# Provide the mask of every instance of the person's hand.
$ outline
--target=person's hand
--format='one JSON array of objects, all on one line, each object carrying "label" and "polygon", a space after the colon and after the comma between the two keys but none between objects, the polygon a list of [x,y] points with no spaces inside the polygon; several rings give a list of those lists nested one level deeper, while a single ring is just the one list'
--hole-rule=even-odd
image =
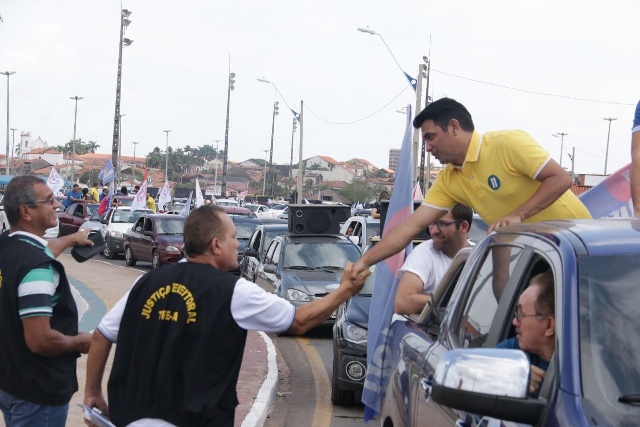
[{"label": "person's hand", "polygon": [[91,228],[87,228],[87,229],[80,230],[72,235],[73,239],[73,246],[93,246],[94,244],[88,237],[92,230]]},{"label": "person's hand", "polygon": [[545,371],[539,367],[535,366],[536,365],[531,365],[531,373],[529,389],[529,395],[536,395],[545,376]]},{"label": "person's hand", "polygon": [[[364,280],[370,273],[368,268],[365,270],[366,274],[361,281],[353,281],[353,270],[354,264],[350,262],[347,262],[344,268],[341,279],[341,287],[346,287],[349,291],[350,295],[355,295],[361,290],[364,285]],[[359,275],[355,276],[359,278]]]},{"label": "person's hand", "polygon": [[[103,411],[106,416],[109,417],[109,410],[108,405],[101,391],[95,396],[91,395],[87,395],[85,391],[85,395],[83,403],[87,407],[91,408],[95,407]],[[85,419],[84,421],[86,425],[93,427],[96,425]]]},{"label": "person's hand", "polygon": [[77,336],[78,344],[78,351],[83,354],[87,354],[89,352],[91,344],[92,336],[92,334],[87,332],[79,332]]},{"label": "person's hand", "polygon": [[496,220],[488,229],[487,234],[499,228],[504,227],[509,225],[518,224],[522,222],[522,218],[518,215],[512,213]]},{"label": "person's hand", "polygon": [[[370,274],[369,266],[361,258],[351,265],[350,271],[351,281],[356,284],[363,286],[366,279]],[[347,263],[348,266],[351,263]],[[345,269],[346,272],[346,266]]]}]

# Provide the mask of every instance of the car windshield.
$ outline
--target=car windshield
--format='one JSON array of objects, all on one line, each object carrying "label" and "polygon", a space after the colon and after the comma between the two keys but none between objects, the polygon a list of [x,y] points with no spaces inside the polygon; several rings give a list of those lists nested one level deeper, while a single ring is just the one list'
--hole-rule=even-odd
[{"label": "car windshield", "polygon": [[259,205],[250,204],[246,204],[242,206],[246,208],[247,208],[255,212],[258,210],[259,206]]},{"label": "car windshield", "polygon": [[99,207],[99,205],[97,204],[87,204],[87,209],[90,215],[94,213]]},{"label": "car windshield", "polygon": [[182,217],[169,216],[166,218],[156,220],[156,229],[158,234],[163,234],[167,235],[176,234],[183,234],[184,226],[185,222],[184,219],[179,219]]},{"label": "car windshield", "polygon": [[237,222],[235,223],[237,235],[237,239],[249,239],[256,228],[260,223],[258,222],[250,222],[245,221],[241,222]]},{"label": "car windshield", "polygon": [[338,244],[334,241],[329,242],[304,242],[287,244],[284,249],[284,268],[297,268],[304,267],[313,268],[342,269],[347,262],[354,262],[360,257],[360,253],[357,247],[351,244]]},{"label": "car windshield", "polygon": [[[131,212],[128,210],[116,210],[113,214],[112,223],[135,223],[140,216],[146,211],[142,210],[138,210]],[[152,213],[150,210],[148,213]]]},{"label": "car windshield", "polygon": [[640,298],[640,288],[637,281],[640,270],[640,255],[616,255],[581,257],[579,264],[580,351],[585,414],[593,425],[640,425],[640,357],[640,315],[638,309]]}]

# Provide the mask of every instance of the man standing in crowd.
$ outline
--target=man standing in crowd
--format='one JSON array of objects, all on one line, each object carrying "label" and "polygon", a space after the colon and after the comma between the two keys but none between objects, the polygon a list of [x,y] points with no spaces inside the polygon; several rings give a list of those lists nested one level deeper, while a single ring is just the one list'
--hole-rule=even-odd
[{"label": "man standing in crowd", "polygon": [[409,314],[420,313],[430,298],[430,294],[435,292],[439,283],[451,264],[454,256],[464,247],[469,247],[468,234],[473,218],[473,213],[470,208],[461,204],[456,204],[446,215],[429,226],[431,239],[420,244],[412,250],[399,271],[403,273],[397,288],[395,303],[395,311],[399,314]]},{"label": "man standing in crowd", "polygon": [[108,196],[108,191],[109,191],[108,187],[104,187],[101,193],[99,199],[101,203],[103,199]]},{"label": "man standing in crowd", "polygon": [[95,181],[92,186],[89,190],[89,193],[90,203],[98,203],[100,202],[99,197],[99,190],[98,192],[99,182]]},{"label": "man standing in crowd", "polygon": [[65,209],[67,208],[72,204],[78,202],[84,202],[83,197],[78,184],[73,184],[72,188],[73,189],[68,191],[66,195],[67,197],[64,207]]},{"label": "man standing in crowd", "polygon": [[631,191],[634,213],[635,218],[640,218],[640,101],[639,101],[636,108],[633,124],[632,131],[631,153],[632,155],[632,165],[630,173],[631,185]]},{"label": "man standing in crowd", "polygon": [[365,253],[353,266],[352,277],[355,281],[358,275],[365,275],[371,265],[398,252],[409,244],[413,237],[443,216],[456,203],[461,203],[474,209],[490,226],[488,231],[512,224],[557,219],[590,218],[588,210],[571,191],[571,177],[526,132],[514,130],[489,132],[483,135],[475,131],[471,115],[463,105],[452,99],[442,98],[428,105],[414,120],[413,126],[420,129],[428,151],[445,166],[428,192],[422,205],[406,220],[392,230],[374,247]]},{"label": "man standing in crowd", "polygon": [[48,242],[42,238],[46,230],[56,225],[56,210],[60,204],[44,180],[32,175],[22,175],[12,179],[6,188],[4,198],[5,211],[11,230],[0,235],[0,338],[3,348],[0,352],[0,406],[7,426],[65,426],[71,396],[77,391],[76,360],[82,353],[88,353],[92,335],[78,331],[78,313],[63,266],[54,258],[71,245],[93,245],[87,237],[89,231],[83,231]]},{"label": "man standing in crowd", "polygon": [[[145,274],[102,320],[94,334],[88,359],[84,404],[107,411],[115,425],[127,425],[138,420],[148,426],[189,426],[202,425],[233,426],[235,408],[237,404],[236,386],[241,365],[247,330],[301,334],[329,318],[336,308],[361,289],[350,280],[351,263],[345,267],[340,288],[320,299],[296,308],[288,302],[244,279],[227,272],[237,268],[237,249],[239,245],[234,224],[222,209],[214,205],[204,205],[192,211],[187,218],[184,229],[185,252],[189,254],[187,262],[168,265]],[[109,405],[105,402],[101,388],[102,378],[111,346],[114,341],[118,343],[108,386]]]}]

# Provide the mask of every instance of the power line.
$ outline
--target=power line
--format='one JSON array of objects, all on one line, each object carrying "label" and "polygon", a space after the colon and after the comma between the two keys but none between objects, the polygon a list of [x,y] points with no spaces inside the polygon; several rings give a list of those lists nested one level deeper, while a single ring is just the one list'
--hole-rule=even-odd
[{"label": "power line", "polygon": [[441,74],[460,79],[474,82],[515,91],[545,96],[567,99],[588,102],[618,105],[627,105],[632,106],[636,104],[632,103],[628,103],[612,101],[606,101],[562,95],[517,88],[509,86],[480,80],[457,75],[439,70],[430,69]]}]

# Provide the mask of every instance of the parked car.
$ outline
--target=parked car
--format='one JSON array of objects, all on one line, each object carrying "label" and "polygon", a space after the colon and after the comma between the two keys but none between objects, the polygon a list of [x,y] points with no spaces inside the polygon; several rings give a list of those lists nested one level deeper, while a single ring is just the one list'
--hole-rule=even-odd
[{"label": "parked car", "polygon": [[261,225],[260,219],[250,217],[243,215],[233,215],[228,215],[234,223],[236,230],[236,236],[239,243],[237,255],[238,263],[239,268],[231,272],[240,276],[240,265],[244,256],[244,253],[251,237],[256,228]]},{"label": "parked car", "polygon": [[347,219],[340,229],[341,234],[346,235],[349,228],[353,227],[352,241],[357,244],[361,251],[363,251],[370,241],[371,237],[380,235],[380,219],[375,219],[371,217],[359,216],[352,216]]},{"label": "parked car", "polygon": [[[314,300],[322,298],[327,294],[326,285],[339,283],[343,268],[347,262],[355,262],[360,256],[359,248],[344,236],[332,235],[307,235],[288,234],[275,237],[269,246],[262,262],[258,267],[256,275],[256,283],[273,287],[277,295],[289,301],[295,306],[300,306]],[[335,320],[335,313],[323,323],[332,324]]]},{"label": "parked car", "polygon": [[231,199],[217,199],[215,203],[216,205],[221,206],[233,206],[237,207],[239,206],[239,202],[235,200]]},{"label": "parked car", "polygon": [[254,212],[257,217],[262,219],[265,218],[275,218],[283,212],[280,210],[273,210],[264,205],[254,204],[244,204],[243,207],[249,209]]},{"label": "parked car", "polygon": [[218,206],[222,209],[229,215],[243,216],[252,218],[256,218],[257,217],[255,213],[249,209],[242,207],[236,206],[225,205],[221,206]]},{"label": "parked car", "polygon": [[183,231],[186,218],[180,215],[154,214],[140,217],[130,229],[124,235],[124,249],[127,266],[134,266],[139,261],[152,262],[153,269],[165,264],[176,262],[182,258],[183,244]]},{"label": "parked car", "polygon": [[102,235],[106,245],[103,254],[107,259],[112,259],[119,254],[124,253],[124,233],[143,215],[150,215],[155,213],[151,209],[138,210],[131,212],[130,206],[113,206],[108,209],[106,213],[101,216],[98,211],[94,212],[87,222],[84,223],[81,229],[91,228],[93,230],[99,230]]},{"label": "parked car", "polygon": [[[640,271],[640,228],[634,219],[573,220],[523,224],[502,228],[482,240],[472,251],[467,249],[458,254],[434,295],[432,302],[419,315],[393,322],[389,332],[389,380],[382,407],[381,424],[385,426],[422,426],[427,419],[432,426],[468,425],[473,426],[497,425],[576,426],[599,425],[617,426],[640,425],[638,386],[640,382],[640,359],[636,356],[640,350],[640,316],[636,307],[640,292],[636,279]],[[551,271],[555,284],[555,350],[537,397],[528,396],[530,369],[527,355],[520,350],[495,349],[496,345],[516,334],[512,323],[519,296],[534,275],[543,271]]]},{"label": "parked car", "polygon": [[266,251],[270,244],[276,236],[285,234],[288,230],[288,223],[269,223],[260,225],[254,230],[248,242],[239,265],[241,276],[253,282],[256,280],[257,267],[263,259]]},{"label": "parked car", "polygon": [[59,236],[71,234],[77,232],[80,228],[91,216],[98,208],[99,204],[79,203],[73,203],[65,210],[57,213],[59,228]]}]

